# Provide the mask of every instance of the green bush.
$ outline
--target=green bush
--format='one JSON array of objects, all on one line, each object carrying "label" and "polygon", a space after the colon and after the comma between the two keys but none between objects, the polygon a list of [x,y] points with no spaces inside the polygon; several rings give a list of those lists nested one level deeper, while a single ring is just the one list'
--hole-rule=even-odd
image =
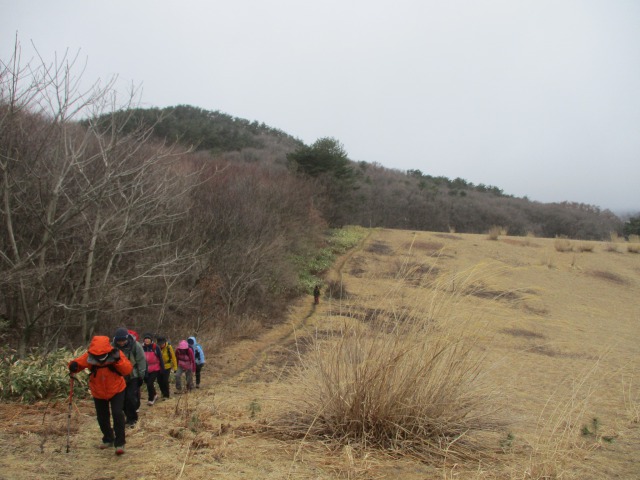
[{"label": "green bush", "polygon": [[[69,373],[67,365],[70,360],[80,355],[85,350],[81,349],[74,352],[66,349],[60,349],[47,353],[34,351],[21,360],[14,351],[7,350],[3,351],[0,357],[0,397],[4,400],[15,400],[28,403],[41,399],[58,398],[63,398],[69,395]],[[74,396],[83,397],[87,395],[87,388],[78,388],[78,383],[83,376],[79,376],[74,389]]]},{"label": "green bush", "polygon": [[341,255],[357,245],[366,234],[366,228],[355,226],[350,226],[339,229],[333,229],[329,231],[326,247],[311,252],[307,255],[299,255],[294,257],[294,263],[297,265],[299,273],[299,289],[301,293],[305,292],[309,293],[315,285],[323,283],[321,275],[329,269],[335,261],[337,255]]}]

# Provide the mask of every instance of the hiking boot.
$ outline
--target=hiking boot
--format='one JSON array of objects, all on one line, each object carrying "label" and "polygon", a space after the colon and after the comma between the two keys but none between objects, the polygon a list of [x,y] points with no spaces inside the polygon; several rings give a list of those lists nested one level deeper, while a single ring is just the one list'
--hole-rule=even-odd
[{"label": "hiking boot", "polygon": [[113,446],[113,442],[103,442],[97,447],[102,450],[106,449],[114,447]]},{"label": "hiking boot", "polygon": [[158,399],[158,395],[156,394],[153,399],[150,400],[146,403],[150,406],[154,405],[154,404],[157,400]]},{"label": "hiking boot", "polygon": [[124,446],[117,446],[119,447],[115,447],[115,454],[118,455],[123,455],[125,453],[125,449]]}]

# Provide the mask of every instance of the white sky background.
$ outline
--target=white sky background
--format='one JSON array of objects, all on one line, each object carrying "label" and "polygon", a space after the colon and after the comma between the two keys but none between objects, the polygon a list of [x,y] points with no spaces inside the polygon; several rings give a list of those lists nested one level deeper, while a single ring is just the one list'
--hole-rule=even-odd
[{"label": "white sky background", "polygon": [[199,0],[163,0],[0,0],[0,59],[8,60],[17,30],[24,61],[33,57],[32,42],[47,61],[68,50],[88,63],[83,79],[88,83],[118,75],[123,98],[129,85],[142,85],[141,107],[187,104],[265,123],[310,143],[321,137],[336,137],[352,158],[403,170],[418,169],[427,174],[496,186],[511,194],[545,202],[568,200],[592,204],[621,213],[640,210],[640,1],[634,0]]}]

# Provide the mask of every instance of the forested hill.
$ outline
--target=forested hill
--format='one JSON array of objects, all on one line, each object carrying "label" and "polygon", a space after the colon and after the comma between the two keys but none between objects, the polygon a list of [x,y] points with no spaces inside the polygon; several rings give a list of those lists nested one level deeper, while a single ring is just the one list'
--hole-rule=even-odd
[{"label": "forested hill", "polygon": [[175,107],[142,109],[134,109],[118,113],[118,121],[125,120],[125,132],[129,132],[138,127],[140,123],[153,127],[156,136],[169,142],[178,142],[184,145],[193,147],[198,150],[205,150],[215,154],[225,152],[240,151],[247,148],[264,149],[271,143],[283,144],[285,148],[292,149],[301,146],[302,142],[280,130],[270,127],[265,124],[236,117],[217,111],[209,111],[196,107],[184,105],[180,105]]},{"label": "forested hill", "polygon": [[[460,178],[435,177],[419,170],[400,171],[364,161],[353,162],[337,139],[320,139],[310,146],[278,129],[216,111],[207,111],[193,106],[177,106],[160,109],[139,109],[126,112],[130,117],[131,129],[142,121],[147,125],[154,125],[154,134],[166,141],[179,143],[209,152],[217,158],[225,161],[262,164],[265,168],[283,168],[292,173],[298,172],[313,180],[324,217],[331,225],[354,224],[365,226],[440,231],[456,230],[460,232],[483,233],[493,226],[499,226],[516,235],[532,234],[545,237],[562,236],[586,239],[607,239],[611,232],[621,232],[623,222],[611,212],[592,205],[570,202],[544,204],[506,194],[499,187],[473,183]],[[336,159],[342,170],[339,174],[334,164]]]}]

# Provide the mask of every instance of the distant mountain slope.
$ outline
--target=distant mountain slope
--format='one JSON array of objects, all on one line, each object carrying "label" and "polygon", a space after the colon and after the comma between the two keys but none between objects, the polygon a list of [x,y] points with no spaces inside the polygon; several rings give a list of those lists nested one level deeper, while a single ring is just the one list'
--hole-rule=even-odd
[{"label": "distant mountain slope", "polygon": [[[611,212],[598,207],[569,201],[547,204],[508,195],[499,187],[481,184],[476,185],[461,178],[451,179],[441,176],[432,176],[419,170],[400,171],[374,163],[349,161],[355,179],[352,192],[331,188],[331,180],[311,179],[320,187],[317,193],[324,216],[332,225],[350,224],[366,226],[437,231],[455,230],[459,232],[483,233],[493,226],[500,226],[515,235],[532,234],[545,237],[562,236],[587,239],[606,239],[612,231],[622,233],[622,221]],[[309,148],[300,140],[280,130],[258,122],[235,117],[218,111],[209,111],[186,104],[173,107],[129,110],[118,113],[128,117],[125,130],[137,128],[142,124],[153,128],[153,134],[164,141],[177,142],[198,151],[208,151],[219,161],[249,163],[287,168],[291,166],[291,153]],[[330,219],[339,217],[337,224]]]}]

